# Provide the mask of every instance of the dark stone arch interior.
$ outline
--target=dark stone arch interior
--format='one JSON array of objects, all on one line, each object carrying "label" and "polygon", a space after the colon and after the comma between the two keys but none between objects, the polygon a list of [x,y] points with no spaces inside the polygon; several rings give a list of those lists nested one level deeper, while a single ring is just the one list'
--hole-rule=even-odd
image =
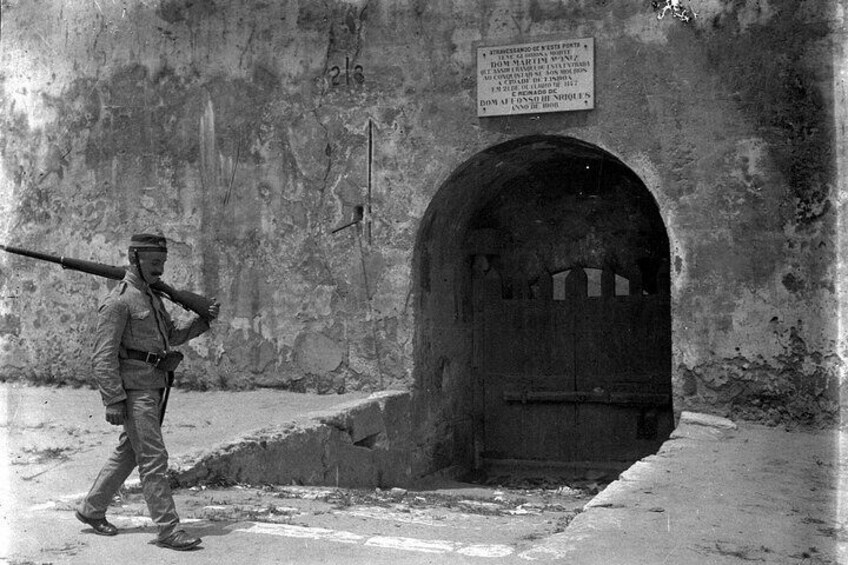
[{"label": "dark stone arch interior", "polygon": [[422,432],[422,445],[433,470],[448,467],[470,469],[479,464],[475,445],[480,442],[482,401],[472,364],[473,352],[472,272],[482,256],[508,280],[523,276],[530,285],[543,273],[553,274],[573,266],[607,269],[638,282],[645,293],[668,292],[669,243],[656,201],[639,178],[617,158],[597,147],[572,138],[553,136],[533,136],[513,140],[484,150],[462,165],[442,186],[427,209],[416,244],[413,268],[416,316],[415,369],[416,418]]}]

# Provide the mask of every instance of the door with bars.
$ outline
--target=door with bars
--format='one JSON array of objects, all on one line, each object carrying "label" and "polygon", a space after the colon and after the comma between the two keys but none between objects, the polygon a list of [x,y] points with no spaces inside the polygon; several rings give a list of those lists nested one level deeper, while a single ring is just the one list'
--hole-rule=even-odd
[{"label": "door with bars", "polygon": [[473,281],[474,325],[474,367],[482,396],[482,452],[484,459],[559,462],[629,462],[655,452],[673,428],[670,375],[671,352],[670,307],[667,284],[651,284],[646,291],[638,277],[627,278],[609,270],[575,267],[552,275],[544,275],[531,283],[521,278],[506,280],[495,270],[477,274]]}]

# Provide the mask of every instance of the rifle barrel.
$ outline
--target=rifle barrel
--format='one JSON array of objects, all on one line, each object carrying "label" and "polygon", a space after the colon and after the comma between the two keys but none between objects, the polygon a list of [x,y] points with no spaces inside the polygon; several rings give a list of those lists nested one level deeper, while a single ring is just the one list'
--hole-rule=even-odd
[{"label": "rifle barrel", "polygon": [[[58,264],[64,268],[115,280],[122,280],[126,274],[126,268],[103,264],[95,262],[57,256],[0,244],[0,249],[7,252],[41,260]],[[176,290],[160,280],[151,285],[152,289],[162,292],[172,301],[210,321],[209,308],[215,301],[194,293],[187,291]]]},{"label": "rifle barrel", "polygon": [[61,265],[63,268],[87,273],[115,280],[121,280],[125,275],[126,269],[121,267],[117,267],[94,262],[52,255],[48,254],[5,245],[0,245],[0,249],[12,253]]},{"label": "rifle barrel", "polygon": [[61,257],[51,255],[34,251],[32,251],[12,246],[0,245],[0,249],[11,253],[29,257],[51,262],[61,264]]}]

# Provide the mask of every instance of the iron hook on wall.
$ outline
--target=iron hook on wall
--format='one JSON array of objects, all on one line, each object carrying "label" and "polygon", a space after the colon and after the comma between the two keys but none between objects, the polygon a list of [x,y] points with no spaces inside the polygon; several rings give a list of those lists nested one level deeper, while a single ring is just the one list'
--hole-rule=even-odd
[{"label": "iron hook on wall", "polygon": [[332,235],[342,230],[357,224],[363,220],[364,212],[364,207],[360,205],[354,207],[353,219],[349,222],[343,225],[332,230]]}]

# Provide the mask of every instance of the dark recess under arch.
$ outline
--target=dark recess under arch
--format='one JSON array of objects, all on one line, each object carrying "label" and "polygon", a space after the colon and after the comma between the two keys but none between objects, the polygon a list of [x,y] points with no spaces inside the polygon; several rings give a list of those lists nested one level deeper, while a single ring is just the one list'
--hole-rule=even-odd
[{"label": "dark recess under arch", "polygon": [[[416,244],[413,269],[416,316],[415,366],[416,420],[429,434],[433,467],[475,468],[504,460],[568,465],[578,463],[627,464],[656,450],[672,428],[669,242],[656,201],[636,174],[612,154],[574,138],[540,135],[512,140],[483,150],[458,168],[439,190],[425,214]],[[565,271],[598,273],[602,295],[569,301],[553,300],[553,275]],[[615,292],[616,281],[627,280],[628,296]]]}]

